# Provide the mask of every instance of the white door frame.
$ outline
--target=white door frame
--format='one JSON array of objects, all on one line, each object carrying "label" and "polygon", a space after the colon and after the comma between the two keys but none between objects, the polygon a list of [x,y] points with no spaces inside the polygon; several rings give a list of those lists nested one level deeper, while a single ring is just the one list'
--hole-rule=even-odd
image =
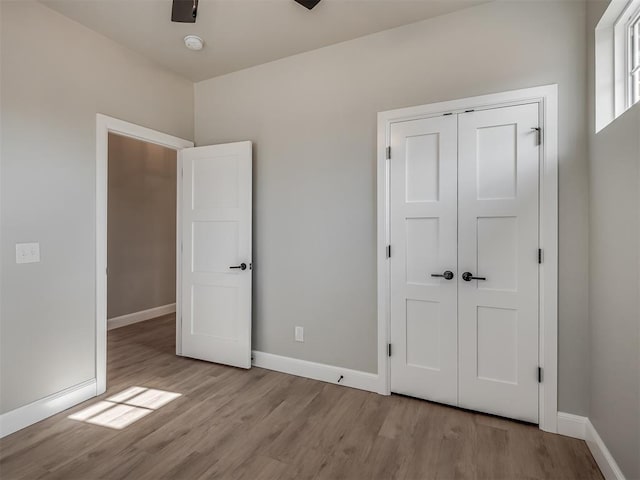
[{"label": "white door frame", "polygon": [[377,247],[378,297],[378,393],[390,395],[390,364],[388,353],[391,314],[390,309],[390,263],[387,257],[387,247],[390,243],[390,166],[387,160],[387,148],[390,143],[390,128],[393,123],[443,115],[449,113],[461,113],[471,109],[478,110],[538,102],[542,135],[539,184],[539,244],[543,251],[543,262],[539,267],[539,361],[543,371],[543,381],[539,387],[539,428],[545,431],[557,433],[557,389],[558,327],[557,322],[558,242],[558,89],[555,84],[455,100],[382,112],[378,113],[377,176]]},{"label": "white door frame", "polygon": [[[101,114],[96,114],[96,320],[96,396],[106,392],[106,376],[107,358],[106,354],[107,328],[107,210],[108,178],[108,134],[112,133],[163,146],[178,151],[195,146],[193,142],[176,137]],[[180,242],[176,243],[176,260],[177,264],[176,281],[176,311],[180,311],[180,271],[181,261],[179,248]],[[180,223],[181,189],[180,175],[177,175],[177,209],[176,236],[178,240],[181,228]],[[180,167],[180,156],[178,152],[177,159],[177,166],[178,172]],[[177,353],[179,354],[179,342],[177,341]],[[178,324],[176,330],[178,336]]]}]

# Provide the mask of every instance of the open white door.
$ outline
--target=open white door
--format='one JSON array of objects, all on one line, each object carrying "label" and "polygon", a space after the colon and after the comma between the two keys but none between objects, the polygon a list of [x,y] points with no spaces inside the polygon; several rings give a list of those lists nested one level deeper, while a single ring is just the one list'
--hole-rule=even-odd
[{"label": "open white door", "polygon": [[182,284],[179,302],[181,319],[181,352],[183,356],[250,369],[251,363],[252,235],[252,142],[236,143],[183,149],[180,153],[182,172],[181,243]]}]

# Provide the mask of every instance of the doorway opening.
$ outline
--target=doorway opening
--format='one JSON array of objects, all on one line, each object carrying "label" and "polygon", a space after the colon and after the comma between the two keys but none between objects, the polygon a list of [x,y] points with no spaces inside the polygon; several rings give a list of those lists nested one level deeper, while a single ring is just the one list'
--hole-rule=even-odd
[{"label": "doorway opening", "polygon": [[175,313],[176,281],[177,151],[170,148],[109,132],[108,137],[108,155],[107,272],[107,326],[109,330]]},{"label": "doorway opening", "polygon": [[[106,392],[107,344],[107,329],[174,313],[179,300],[180,282],[180,258],[177,239],[180,223],[180,184],[178,180],[178,151],[194,146],[192,142],[113,118],[98,114],[96,134],[96,347],[96,395]],[[180,345],[176,342],[177,354]]]}]

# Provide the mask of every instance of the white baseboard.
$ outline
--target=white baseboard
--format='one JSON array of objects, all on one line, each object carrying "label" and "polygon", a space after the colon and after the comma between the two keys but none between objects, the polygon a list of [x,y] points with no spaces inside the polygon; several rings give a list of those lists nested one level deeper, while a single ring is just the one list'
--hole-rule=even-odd
[{"label": "white baseboard", "polygon": [[584,440],[586,441],[587,445],[606,480],[625,480],[625,477],[611,454],[594,427],[589,418],[561,412],[558,412],[558,433],[564,435]]},{"label": "white baseboard", "polygon": [[0,438],[4,437],[33,424],[96,396],[96,380],[92,379],[24,406],[0,415]]},{"label": "white baseboard", "polygon": [[379,376],[375,374],[333,366],[287,357],[256,351],[252,352],[253,359],[252,363],[254,366],[298,376],[373,392],[380,393]]},{"label": "white baseboard", "polygon": [[111,330],[117,328],[144,321],[172,313],[176,312],[176,303],[169,304],[157,307],[112,318],[107,320],[107,330]]},{"label": "white baseboard", "polygon": [[558,428],[556,433],[563,435],[584,440],[586,435],[586,422],[588,421],[587,417],[562,412],[558,412],[557,417],[558,417],[557,424]]},{"label": "white baseboard", "polygon": [[585,431],[585,440],[605,479],[608,480],[625,480],[625,477],[614,459],[589,419],[587,419]]}]

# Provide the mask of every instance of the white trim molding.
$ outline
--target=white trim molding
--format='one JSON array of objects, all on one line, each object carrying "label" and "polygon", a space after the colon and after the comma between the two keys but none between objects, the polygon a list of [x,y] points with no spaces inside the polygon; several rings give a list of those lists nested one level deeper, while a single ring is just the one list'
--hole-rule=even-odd
[{"label": "white trim molding", "polygon": [[618,465],[590,420],[586,417],[560,412],[558,414],[558,434],[580,439],[585,441],[603,475],[606,480],[625,480],[625,477]]},{"label": "white trim molding", "polygon": [[312,379],[343,386],[379,393],[384,393],[379,391],[379,383],[377,374],[359,371],[282,356],[258,351],[252,351],[252,365],[256,367],[263,368],[288,374]]},{"label": "white trim molding", "polygon": [[563,412],[558,412],[558,434],[584,440],[586,436],[586,422],[588,421],[587,417],[580,416]]},{"label": "white trim molding", "polygon": [[110,330],[137,323],[153,319],[172,313],[176,312],[176,303],[165,305],[116,317],[110,318],[107,321],[107,330]]},{"label": "white trim molding", "polygon": [[585,440],[605,479],[608,480],[625,480],[625,477],[611,454],[595,428],[589,419],[586,419],[585,434]]},{"label": "white trim molding", "polygon": [[[107,325],[107,209],[108,179],[108,134],[112,133],[159,145],[178,151],[195,146],[193,142],[101,114],[96,114],[96,121],[96,260],[96,309],[95,313],[96,329],[96,383],[97,395],[106,392],[106,347]],[[178,229],[180,224],[180,190],[178,189],[177,200],[177,223]],[[176,294],[180,295],[180,274],[176,276]],[[179,245],[177,243],[177,262],[180,263]],[[180,307],[179,295],[176,300],[178,312]],[[178,321],[176,321],[176,334],[179,335]],[[182,271],[177,264],[177,272]],[[178,188],[181,183],[178,175]]]},{"label": "white trim molding", "polygon": [[378,294],[378,370],[381,393],[390,394],[390,364],[387,353],[387,346],[390,336],[390,262],[386,255],[386,246],[390,244],[390,198],[389,194],[390,166],[386,156],[386,149],[389,144],[391,124],[398,122],[438,116],[448,113],[461,113],[470,109],[478,110],[533,103],[539,103],[540,127],[543,131],[540,167],[540,203],[539,246],[544,250],[544,262],[540,265],[539,276],[539,362],[543,372],[543,380],[539,388],[539,427],[545,431],[557,433],[557,382],[558,330],[557,325],[558,241],[558,87],[554,84],[443,102],[383,112],[378,113],[377,176],[377,250]]},{"label": "white trim molding", "polygon": [[21,407],[0,415],[0,438],[4,437],[24,428],[74,406],[84,401],[96,396],[96,380],[92,379]]}]

